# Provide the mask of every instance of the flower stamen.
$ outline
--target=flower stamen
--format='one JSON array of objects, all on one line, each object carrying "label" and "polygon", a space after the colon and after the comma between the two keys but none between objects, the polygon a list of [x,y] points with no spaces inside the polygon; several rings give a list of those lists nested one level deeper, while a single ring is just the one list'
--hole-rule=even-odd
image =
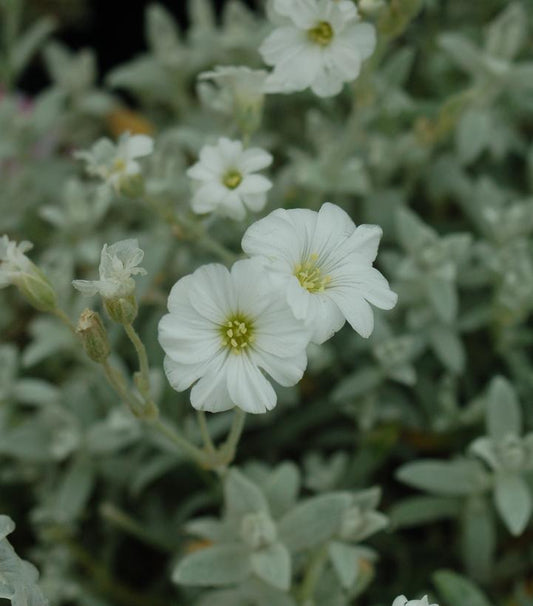
[{"label": "flower stamen", "polygon": [[243,179],[242,175],[239,171],[235,170],[230,170],[224,175],[223,180],[223,184],[229,189],[234,189],[239,186]]},{"label": "flower stamen", "polygon": [[294,269],[294,274],[298,279],[301,286],[313,294],[325,291],[331,281],[331,277],[327,275],[324,276],[322,270],[317,263],[318,257],[317,253],[313,253],[303,262],[296,265]]},{"label": "flower stamen", "polygon": [[253,326],[249,320],[239,315],[236,315],[226,321],[221,327],[223,345],[231,350],[232,353],[239,354],[244,350],[250,346],[254,339],[253,332]]},{"label": "flower stamen", "polygon": [[321,21],[312,28],[308,30],[308,36],[311,41],[321,46],[328,46],[331,42],[334,36],[334,32],[331,24],[325,21]]}]

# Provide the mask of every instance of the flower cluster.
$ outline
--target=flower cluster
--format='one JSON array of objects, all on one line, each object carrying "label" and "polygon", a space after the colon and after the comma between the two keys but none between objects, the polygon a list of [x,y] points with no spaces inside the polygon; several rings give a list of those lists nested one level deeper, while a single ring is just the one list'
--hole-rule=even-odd
[{"label": "flower cluster", "polygon": [[285,210],[279,209],[252,225],[243,236],[242,247],[252,258],[236,262],[229,272],[224,266],[213,264],[204,266],[177,282],[170,293],[168,304],[169,313],[159,323],[159,340],[166,354],[165,369],[171,385],[180,392],[193,385],[190,402],[196,409],[217,412],[237,406],[249,412],[260,413],[272,409],[276,403],[276,393],[262,371],[284,386],[294,385],[301,379],[307,363],[306,349],[310,341],[323,343],[342,327],[346,319],[359,334],[367,338],[373,330],[373,313],[369,303],[381,309],[392,309],[397,298],[380,272],[372,267],[381,235],[380,227],[368,225],[356,226],[344,210],[332,203],[325,203],[318,213],[305,209]]}]

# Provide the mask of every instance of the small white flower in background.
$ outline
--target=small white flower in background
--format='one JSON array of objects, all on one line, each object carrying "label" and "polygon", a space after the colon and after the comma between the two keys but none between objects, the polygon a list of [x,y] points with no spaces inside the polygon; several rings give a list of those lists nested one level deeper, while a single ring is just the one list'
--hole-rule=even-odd
[{"label": "small white flower in background", "polygon": [[302,319],[313,332],[312,341],[316,343],[324,342],[343,326],[346,320],[362,337],[368,337],[372,332],[374,324],[373,313],[369,303],[381,309],[391,309],[396,304],[397,296],[390,288],[386,279],[372,264],[376,257],[382,231],[380,227],[373,225],[356,226],[346,212],[334,204],[324,203],[319,212],[303,209],[278,209],[249,227],[243,236],[242,248],[248,255],[259,258],[275,275],[286,294],[287,300],[296,318]]},{"label": "small white flower in background", "polygon": [[267,75],[266,70],[256,70],[243,66],[216,66],[214,70],[201,73],[198,78],[206,86],[211,86],[202,81],[210,81],[219,87],[218,94],[212,100],[213,108],[228,113],[233,113],[241,129],[245,132],[253,132],[259,125],[261,117],[264,99],[264,86]]},{"label": "small white flower in background", "polygon": [[8,235],[3,235],[0,241],[0,288],[13,284],[22,273],[32,274],[34,270],[35,266],[25,254],[25,253],[33,248],[33,244],[27,241],[23,241],[19,243],[9,240]]},{"label": "small white flower in background", "polygon": [[266,204],[266,192],[273,186],[270,180],[255,172],[269,166],[272,162],[272,155],[260,148],[243,149],[242,142],[221,138],[216,145],[205,145],[200,152],[199,161],[187,170],[187,175],[195,181],[196,189],[191,202],[192,210],[199,214],[215,211],[236,220],[243,220],[246,214],[246,208],[253,211],[260,211]]},{"label": "small white flower in background", "polygon": [[159,325],[159,341],[166,354],[164,366],[170,385],[179,392],[193,385],[190,398],[193,408],[215,412],[226,410],[236,406],[250,413],[263,413],[276,406],[276,394],[270,382],[266,379],[261,370],[283,386],[294,386],[301,378],[306,367],[306,347],[309,341],[309,332],[297,321],[260,264],[254,260],[247,259],[235,262],[230,271],[220,264],[208,264],[179,280],[172,289],[168,301],[169,313],[162,318]]},{"label": "small white flower in background", "polygon": [[12,285],[16,286],[32,305],[42,311],[50,311],[55,309],[57,301],[55,292],[49,281],[41,270],[24,254],[33,248],[33,243],[26,241],[18,243],[9,239],[7,235],[3,235],[0,239],[0,289]]},{"label": "small white flower in background", "polygon": [[436,604],[429,604],[427,594],[422,598],[418,600],[409,600],[403,595],[396,598],[393,602],[392,606],[439,606]]},{"label": "small white flower in background", "polygon": [[370,23],[360,23],[356,7],[351,0],[273,0],[274,13],[284,19],[283,23],[265,39],[259,50],[265,62],[275,68],[266,81],[266,92],[288,93],[303,90],[310,87],[315,94],[321,97],[333,96],[340,92],[344,83],[355,80],[359,74],[362,62],[373,53],[376,43],[375,29]]},{"label": "small white flower in background", "polygon": [[85,161],[88,174],[99,177],[118,191],[127,181],[141,175],[141,166],[136,159],[150,155],[153,150],[153,139],[146,135],[131,135],[128,131],[121,135],[116,144],[106,138],[102,138],[95,143],[90,150],[86,151],[81,150],[74,153],[75,157]]},{"label": "small white flower in background", "polygon": [[98,293],[105,299],[114,299],[130,297],[134,293],[135,285],[132,275],[143,275],[147,272],[138,266],[143,259],[144,251],[138,247],[138,241],[134,239],[127,239],[116,243],[110,246],[104,244],[101,254],[99,269],[99,280],[94,281],[82,280],[73,280],[73,286],[83,294],[89,297]]}]

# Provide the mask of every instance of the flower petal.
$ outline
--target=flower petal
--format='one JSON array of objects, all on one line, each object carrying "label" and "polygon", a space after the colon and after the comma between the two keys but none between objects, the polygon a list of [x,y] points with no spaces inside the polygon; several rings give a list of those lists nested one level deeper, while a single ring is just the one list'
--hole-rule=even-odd
[{"label": "flower petal", "polygon": [[227,371],[227,388],[230,396],[234,403],[246,412],[254,413],[263,413],[272,409],[276,405],[277,397],[275,391],[269,381],[264,377],[259,369],[251,360],[249,356],[245,354],[228,356],[226,367]]},{"label": "flower petal", "polygon": [[374,321],[373,312],[369,304],[355,288],[347,288],[331,289],[328,292],[329,297],[337,304],[340,310],[355,331],[363,337],[368,338],[374,329]]},{"label": "flower petal", "polygon": [[263,350],[256,348],[250,354],[254,363],[261,368],[275,380],[279,384],[285,387],[292,386],[299,382],[302,377],[307,365],[307,357],[305,351],[300,352],[298,355],[290,357],[280,357]]},{"label": "flower petal", "polygon": [[228,410],[234,407],[234,403],[230,396],[226,385],[227,379],[223,361],[218,365],[213,367],[193,386],[190,396],[192,405],[195,409],[213,412],[219,412]]},{"label": "flower petal", "polygon": [[128,152],[127,154],[129,158],[136,158],[145,156],[150,155],[153,151],[154,146],[154,142],[152,138],[146,135],[139,134],[131,137],[128,142],[127,147]]},{"label": "flower petal", "polygon": [[228,194],[228,190],[220,183],[215,181],[211,181],[200,187],[195,193],[191,201],[191,206],[193,211],[200,214],[216,210]]},{"label": "flower petal", "polygon": [[272,182],[264,176],[260,175],[248,175],[244,177],[244,178],[238,188],[238,194],[253,194],[264,193],[272,188]]},{"label": "flower petal", "polygon": [[239,160],[237,168],[241,170],[244,173],[251,173],[269,167],[273,160],[273,156],[271,154],[260,148],[251,148],[244,150]]},{"label": "flower petal", "polygon": [[208,320],[216,324],[223,324],[227,317],[236,307],[236,297],[231,283],[229,271],[223,265],[212,263],[203,266],[197,269],[191,276],[195,279],[190,281],[188,296],[190,303],[196,311]]}]

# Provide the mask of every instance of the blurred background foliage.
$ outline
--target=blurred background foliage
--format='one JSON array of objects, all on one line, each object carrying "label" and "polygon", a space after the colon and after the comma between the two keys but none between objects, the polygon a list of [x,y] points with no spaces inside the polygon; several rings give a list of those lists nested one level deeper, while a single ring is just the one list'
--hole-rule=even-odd
[{"label": "blurred background foliage", "polygon": [[[346,329],[325,345],[309,351],[309,370],[299,386],[279,391],[279,403],[274,412],[249,419],[236,459],[242,472],[259,482],[253,461],[275,468],[284,460],[296,463],[302,478],[301,496],[382,487],[380,510],[390,518],[390,526],[367,541],[380,558],[364,560],[370,572],[356,592],[327,590],[319,606],[354,604],[369,605],[386,605],[400,592],[413,597],[431,591],[442,606],[533,605],[533,548],[531,523],[533,387],[533,46],[532,1],[360,0],[360,12],[378,28],[378,48],[357,81],[336,98],[320,100],[307,93],[266,97],[263,121],[252,140],[274,153],[273,187],[265,213],[280,206],[317,208],[327,199],[344,207],[357,223],[378,223],[385,231],[378,264],[401,298],[395,312],[378,316],[373,336],[366,341]],[[28,0],[19,16],[13,41],[6,26],[10,0],[3,0],[2,87],[0,94],[0,233],[36,244],[30,256],[50,277],[66,313],[74,322],[86,304],[70,286],[74,278],[94,279],[102,244],[137,236],[148,274],[138,280],[139,316],[135,324],[148,350],[157,402],[168,419],[194,440],[200,439],[186,395],[173,392],[164,379],[156,330],[171,284],[203,263],[219,260],[205,242],[209,237],[237,254],[245,225],[211,217],[201,223],[203,239],[187,230],[189,187],[185,172],[203,145],[221,136],[240,137],[236,123],[213,102],[216,91],[197,85],[197,74],[221,63],[262,67],[257,48],[270,29],[261,9],[232,1],[216,6],[206,1],[145,3]],[[60,320],[32,310],[13,288],[0,293],[0,512],[16,520],[17,530],[8,536],[19,554],[40,568],[40,587],[53,605],[207,604],[198,591],[175,586],[170,575],[180,557],[200,547],[183,524],[200,515],[219,515],[224,500],[216,476],[189,463],[170,443],[129,415]],[[71,153],[103,136],[114,138],[124,131],[154,135],[157,149],[145,164],[145,196],[134,200],[111,193],[86,177]],[[109,324],[114,364],[132,374],[137,358],[118,327]],[[222,438],[232,422],[226,414],[208,419],[212,436]],[[328,568],[323,588],[339,586]]]}]

